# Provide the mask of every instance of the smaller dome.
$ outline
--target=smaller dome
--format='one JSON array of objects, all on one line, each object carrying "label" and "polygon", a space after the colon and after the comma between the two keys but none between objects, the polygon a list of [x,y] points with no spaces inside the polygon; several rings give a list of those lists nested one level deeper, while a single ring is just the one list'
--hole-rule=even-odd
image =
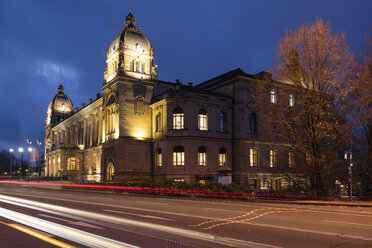
[{"label": "smaller dome", "polygon": [[54,97],[50,103],[48,107],[48,109],[53,110],[56,112],[66,114],[72,112],[73,112],[73,106],[72,102],[66,94],[64,94],[64,89],[62,85],[59,85],[57,94]]}]

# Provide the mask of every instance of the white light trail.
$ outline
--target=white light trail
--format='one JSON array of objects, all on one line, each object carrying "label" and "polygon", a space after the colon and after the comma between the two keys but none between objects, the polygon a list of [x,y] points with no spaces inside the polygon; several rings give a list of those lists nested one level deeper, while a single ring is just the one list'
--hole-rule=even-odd
[{"label": "white light trail", "polygon": [[86,232],[73,228],[65,226],[55,223],[31,216],[14,211],[3,208],[0,208],[0,216],[25,225],[30,226],[36,229],[41,230],[45,232],[51,233],[55,235],[90,247],[121,248],[137,248],[139,247],[128,244],[97,235]]},{"label": "white light trail", "polygon": [[[123,225],[130,225],[169,233],[195,239],[222,244],[232,247],[259,247],[257,243],[252,244],[248,241],[233,239],[226,239],[225,237],[217,236],[209,234],[191,230],[157,224],[149,223],[128,219],[122,218],[117,216],[113,216],[92,212],[64,207],[59,206],[35,201],[18,198],[0,194],[0,201],[9,203],[17,205],[22,204],[23,207],[35,208],[36,207],[68,214],[95,220],[103,221],[116,224]],[[261,244],[261,247],[273,247],[266,244]]]}]

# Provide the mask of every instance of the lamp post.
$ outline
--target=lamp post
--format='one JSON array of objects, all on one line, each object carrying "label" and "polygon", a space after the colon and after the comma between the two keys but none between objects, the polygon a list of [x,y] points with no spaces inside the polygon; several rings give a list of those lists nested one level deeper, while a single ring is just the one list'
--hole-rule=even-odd
[{"label": "lamp post", "polygon": [[20,165],[19,170],[19,179],[21,179],[22,173],[22,168],[23,156],[23,152],[24,150],[21,146],[18,150],[21,155]]},{"label": "lamp post", "polygon": [[36,139],[36,142],[39,147],[39,149],[37,151],[38,158],[37,161],[38,165],[37,163],[38,169],[38,177],[40,177],[41,170],[39,153],[40,148],[42,144],[42,142],[40,140]]},{"label": "lamp post", "polygon": [[26,139],[26,143],[28,144],[28,170],[27,177],[31,178],[30,177],[30,160],[32,149],[30,146],[31,146],[32,142],[30,139]]},{"label": "lamp post", "polygon": [[9,149],[10,157],[10,177],[12,177],[12,173],[13,161],[13,155],[14,149],[12,148]]},{"label": "lamp post", "polygon": [[29,147],[28,150],[28,171],[27,175],[30,180],[31,176],[31,165],[30,167],[31,160],[30,162],[31,158],[31,154],[33,149],[31,148],[33,147]]}]

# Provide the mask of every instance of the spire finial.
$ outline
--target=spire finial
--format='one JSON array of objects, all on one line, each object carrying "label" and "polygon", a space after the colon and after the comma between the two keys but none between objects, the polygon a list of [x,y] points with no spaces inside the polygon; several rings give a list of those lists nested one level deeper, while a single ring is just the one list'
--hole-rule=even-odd
[{"label": "spire finial", "polygon": [[130,28],[135,28],[135,24],[136,24],[134,16],[129,12],[128,16],[126,18],[125,23],[125,27]]}]

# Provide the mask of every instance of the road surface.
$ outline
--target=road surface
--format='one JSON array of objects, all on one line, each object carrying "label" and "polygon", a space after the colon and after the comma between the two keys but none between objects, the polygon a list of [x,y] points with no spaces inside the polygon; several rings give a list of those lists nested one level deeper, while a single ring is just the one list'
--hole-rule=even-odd
[{"label": "road surface", "polygon": [[162,247],[185,247],[189,248],[204,247],[251,247],[266,248],[289,247],[311,248],[318,247],[372,247],[372,208],[328,207],[270,203],[260,203],[249,201],[233,201],[187,198],[128,195],[124,193],[117,194],[40,189],[18,186],[0,185],[0,247]]}]

